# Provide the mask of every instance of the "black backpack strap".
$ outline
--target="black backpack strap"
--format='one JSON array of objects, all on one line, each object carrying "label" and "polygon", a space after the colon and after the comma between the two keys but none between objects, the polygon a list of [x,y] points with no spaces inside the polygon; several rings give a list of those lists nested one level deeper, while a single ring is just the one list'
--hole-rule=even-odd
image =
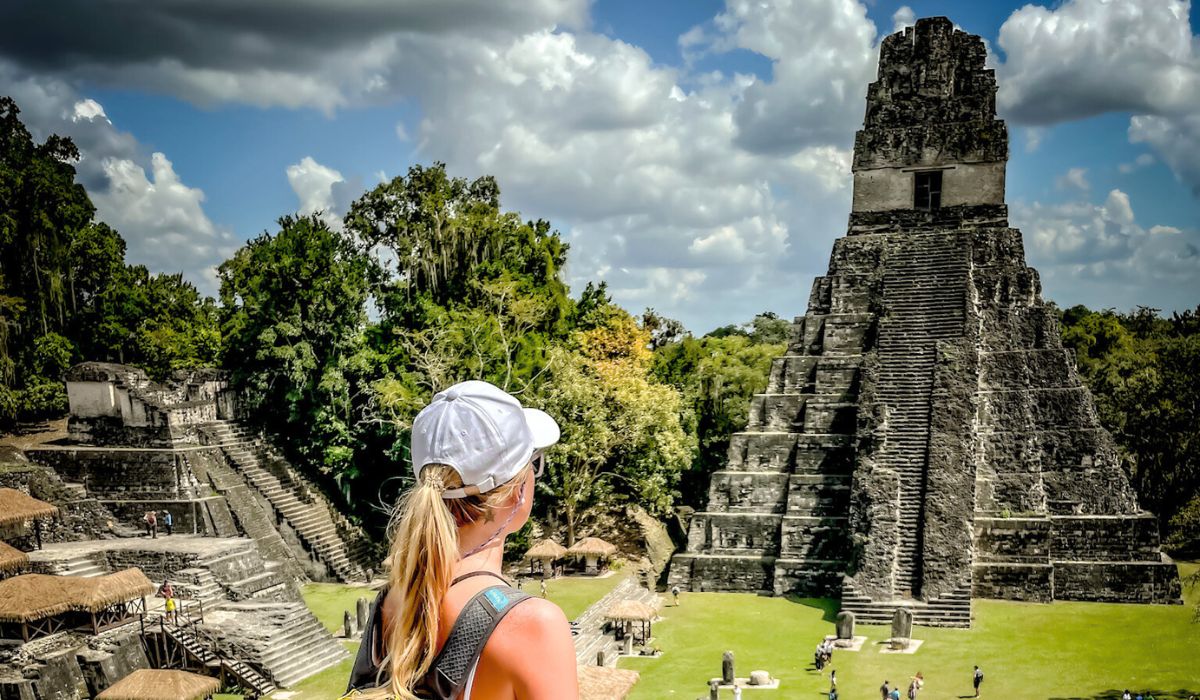
[{"label": "black backpack strap", "polygon": [[[418,694],[422,697],[457,699],[464,689],[470,674],[495,628],[509,611],[531,596],[507,585],[498,585],[484,589],[470,599],[458,617],[445,644],[418,688]],[[382,674],[379,665],[384,656],[384,645],[381,609],[387,590],[380,592],[370,609],[369,616],[351,672],[347,691],[377,687],[386,677],[386,669]]]},{"label": "black backpack strap", "polygon": [[447,640],[421,684],[430,697],[449,700],[459,700],[468,680],[494,630],[508,612],[532,596],[506,585],[496,585],[478,592],[463,608],[455,623]]}]

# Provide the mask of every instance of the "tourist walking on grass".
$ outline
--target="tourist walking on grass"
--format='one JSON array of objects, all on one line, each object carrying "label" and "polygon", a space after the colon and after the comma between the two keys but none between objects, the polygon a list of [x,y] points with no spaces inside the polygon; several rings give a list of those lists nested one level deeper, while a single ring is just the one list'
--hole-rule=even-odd
[{"label": "tourist walking on grass", "polygon": [[540,596],[544,599],[548,597],[547,585],[544,579],[540,581]]},{"label": "tourist walking on grass", "polygon": [[885,680],[880,688],[881,700],[890,700],[891,690],[889,686],[889,681]]},{"label": "tourist walking on grass", "polygon": [[918,696],[924,685],[923,675],[921,672],[917,672],[917,674],[912,678],[908,688],[908,696],[909,700],[917,700]]},{"label": "tourist walking on grass", "polygon": [[679,602],[680,589],[678,585],[672,587],[671,591],[674,601],[674,606],[678,608]]},{"label": "tourist walking on grass", "polygon": [[560,430],[552,418],[539,410],[523,409],[516,399],[489,383],[468,380],[437,394],[413,421],[411,456],[416,485],[401,498],[393,514],[389,580],[373,605],[351,673],[348,694],[374,698],[466,698],[480,700],[579,700],[575,653],[567,618],[556,605],[513,589],[501,575],[505,538],[525,525],[531,512],[535,480],[543,470],[542,451],[557,442]]},{"label": "tourist walking on grass", "polygon": [[976,698],[980,697],[980,687],[984,679],[984,675],[981,669],[976,665],[974,668],[973,678],[974,696]]},{"label": "tourist walking on grass", "polygon": [[733,700],[742,700],[742,691],[741,687],[735,684],[733,688]]}]

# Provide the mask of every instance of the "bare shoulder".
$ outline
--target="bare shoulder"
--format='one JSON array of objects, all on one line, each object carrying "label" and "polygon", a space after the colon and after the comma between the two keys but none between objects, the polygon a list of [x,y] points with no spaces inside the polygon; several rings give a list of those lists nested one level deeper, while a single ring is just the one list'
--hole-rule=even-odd
[{"label": "bare shoulder", "polygon": [[517,605],[501,622],[500,627],[512,632],[531,631],[537,631],[541,635],[554,635],[555,631],[560,633],[569,639],[570,635],[569,623],[561,608],[547,600],[539,598],[530,598]]},{"label": "bare shoulder", "polygon": [[507,670],[517,697],[523,700],[577,700],[578,696],[575,650],[568,620],[559,607],[544,599],[532,598],[520,603],[505,616],[485,649],[499,665]]},{"label": "bare shoulder", "polygon": [[531,598],[521,602],[501,620],[491,640],[499,642],[494,647],[490,641],[488,647],[502,658],[514,655],[529,659],[553,654],[556,649],[574,648],[568,620],[560,608],[552,603],[541,598]]}]

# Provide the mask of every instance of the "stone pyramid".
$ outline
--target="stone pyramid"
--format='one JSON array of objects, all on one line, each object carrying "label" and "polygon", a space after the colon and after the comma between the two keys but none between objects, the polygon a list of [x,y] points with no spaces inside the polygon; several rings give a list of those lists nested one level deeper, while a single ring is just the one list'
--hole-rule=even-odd
[{"label": "stone pyramid", "polygon": [[1041,298],[1038,274],[1025,264],[1021,233],[1009,226],[1004,198],[1008,138],[1006,125],[995,116],[996,81],[982,40],[940,17],[923,20],[883,40],[877,80],[869,86],[864,126],[855,137],[853,202],[847,235],[835,241],[827,275],[815,279],[806,315],[797,319],[788,353],[775,361],[766,393],[754,398],[746,431],[733,435],[726,467],[711,478],[707,508],[690,522],[687,550],[673,559],[670,582],[692,590],[762,591],[838,597],[864,621],[885,621],[898,606],[913,609],[917,623],[968,626],[971,597],[1179,603],[1179,580],[1173,563],[1160,552],[1155,518],[1140,509],[1110,436],[1099,423],[1092,399],[1061,342],[1055,309]]}]

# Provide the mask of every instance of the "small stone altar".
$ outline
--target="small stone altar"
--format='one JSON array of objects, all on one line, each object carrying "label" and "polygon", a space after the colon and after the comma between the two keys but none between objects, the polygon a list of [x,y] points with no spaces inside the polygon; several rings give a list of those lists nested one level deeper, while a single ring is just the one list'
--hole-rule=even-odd
[{"label": "small stone altar", "polygon": [[722,658],[722,676],[718,678],[713,678],[708,681],[709,698],[718,698],[720,689],[730,689],[737,687],[747,690],[773,690],[780,688],[780,679],[771,676],[769,672],[764,670],[753,670],[748,677],[737,677],[735,672],[734,653],[726,650]]}]

